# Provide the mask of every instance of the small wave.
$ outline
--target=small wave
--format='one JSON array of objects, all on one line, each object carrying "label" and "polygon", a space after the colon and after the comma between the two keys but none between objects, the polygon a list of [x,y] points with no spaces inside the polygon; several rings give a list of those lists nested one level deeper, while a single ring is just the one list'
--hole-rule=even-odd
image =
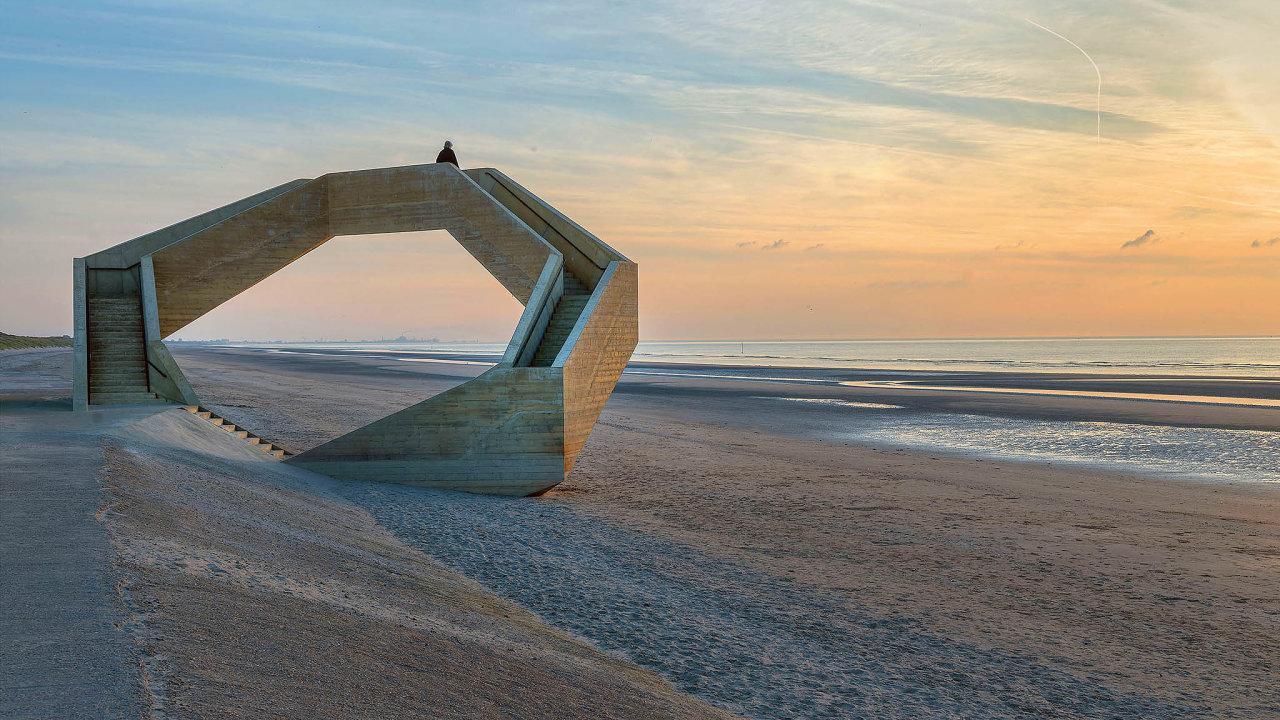
[{"label": "small wave", "polygon": [[904,406],[889,404],[850,401],[832,398],[818,398],[771,396],[752,396],[757,399],[778,400],[792,402],[867,409],[905,409]]}]

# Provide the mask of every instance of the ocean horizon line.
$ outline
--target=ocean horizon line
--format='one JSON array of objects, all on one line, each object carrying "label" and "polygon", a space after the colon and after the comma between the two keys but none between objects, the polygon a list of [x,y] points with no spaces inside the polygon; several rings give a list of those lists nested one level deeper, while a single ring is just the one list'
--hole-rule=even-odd
[{"label": "ocean horizon line", "polygon": [[[1203,335],[1128,335],[964,336],[936,337],[875,337],[853,338],[766,338],[744,339],[641,339],[639,343],[664,344],[716,344],[767,343],[884,342],[953,342],[976,341],[1033,341],[1102,340],[1280,340],[1280,334],[1207,334]],[[510,339],[473,340],[384,338],[380,339],[232,339],[228,338],[208,339],[166,339],[166,342],[185,344],[215,344],[220,343],[255,344],[453,344],[483,345],[505,343]]]}]

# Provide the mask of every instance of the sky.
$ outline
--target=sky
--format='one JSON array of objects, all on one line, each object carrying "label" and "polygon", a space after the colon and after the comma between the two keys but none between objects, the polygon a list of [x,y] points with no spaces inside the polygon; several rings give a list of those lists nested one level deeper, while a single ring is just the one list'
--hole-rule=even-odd
[{"label": "sky", "polygon": [[[286,181],[336,171],[431,162],[445,137],[453,140],[463,167],[497,167],[640,264],[642,340],[1280,334],[1280,42],[1280,4],[1272,0],[893,1],[507,2],[48,2],[0,4],[0,331],[38,335],[70,333],[72,260]],[[339,237],[177,333],[185,339],[373,339],[396,336],[505,342],[521,307],[445,233]]]}]

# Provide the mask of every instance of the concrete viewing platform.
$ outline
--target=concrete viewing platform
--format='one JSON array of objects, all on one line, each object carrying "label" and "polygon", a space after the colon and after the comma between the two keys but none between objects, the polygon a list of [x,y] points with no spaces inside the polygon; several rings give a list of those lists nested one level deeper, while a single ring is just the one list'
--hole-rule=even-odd
[{"label": "concrete viewing platform", "polygon": [[199,399],[162,340],[336,236],[446,229],[525,307],[501,362],[480,377],[284,461],[337,478],[374,480],[505,495],[536,495],[565,480],[632,353],[638,338],[637,265],[502,173],[490,168],[461,171],[448,162],[327,174],[285,184],[75,261],[75,344],[74,403],[77,410],[108,404],[166,403],[199,406]]}]

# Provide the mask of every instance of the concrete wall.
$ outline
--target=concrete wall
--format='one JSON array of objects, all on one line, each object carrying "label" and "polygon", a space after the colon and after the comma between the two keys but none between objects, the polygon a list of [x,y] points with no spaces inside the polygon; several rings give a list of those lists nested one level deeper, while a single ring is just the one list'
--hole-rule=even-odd
[{"label": "concrete wall", "polygon": [[636,263],[615,261],[609,265],[573,331],[552,367],[562,367],[564,374],[565,439],[564,468],[566,473],[571,469],[631,356],[638,341],[638,280]]},{"label": "concrete wall", "polygon": [[161,337],[167,337],[191,322],[274,273],[329,239],[327,190],[324,178],[307,183],[153,253],[154,276]]},{"label": "concrete wall", "polygon": [[140,279],[144,329],[150,389],[162,398],[174,402],[190,405],[200,404],[198,398],[164,343],[159,324],[158,302],[155,291],[153,256],[143,256],[140,266]]},{"label": "concrete wall", "polygon": [[589,287],[593,289],[610,262],[628,260],[626,258],[512,179],[492,167],[464,171],[484,190],[565,256],[565,267]]},{"label": "concrete wall", "polygon": [[520,496],[538,493],[564,480],[562,371],[554,368],[495,368],[468,382],[287,460],[291,463],[322,474],[345,479],[385,481],[463,491]]},{"label": "concrete wall", "polygon": [[88,409],[89,395],[88,370],[87,293],[87,276],[86,259],[76,257],[73,262],[73,320],[74,324],[73,335],[73,411],[83,411]]}]

